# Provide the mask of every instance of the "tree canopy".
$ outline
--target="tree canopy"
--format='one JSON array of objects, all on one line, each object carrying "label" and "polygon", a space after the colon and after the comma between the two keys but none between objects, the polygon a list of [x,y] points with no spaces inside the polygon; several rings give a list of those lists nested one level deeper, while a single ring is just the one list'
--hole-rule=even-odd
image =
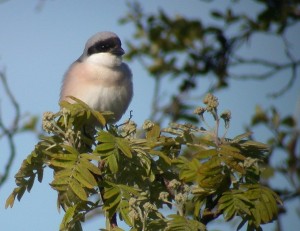
[{"label": "tree canopy", "polygon": [[[7,200],[6,207],[12,207],[16,199],[20,200],[26,191],[30,192],[36,180],[42,181],[45,167],[52,169],[54,174],[51,186],[58,194],[57,206],[66,212],[59,230],[82,230],[81,223],[85,221],[86,215],[101,210],[108,221],[103,230],[122,230],[117,224],[117,218],[123,220],[131,230],[207,230],[207,225],[222,217],[225,222],[235,219],[239,221],[237,231],[246,226],[248,230],[262,230],[264,224],[277,220],[289,209],[284,202],[299,198],[300,177],[299,164],[299,121],[292,115],[282,115],[282,110],[271,105],[268,109],[257,106],[243,134],[227,137],[227,131],[233,122],[230,111],[219,112],[219,100],[213,93],[227,89],[233,80],[254,80],[258,82],[280,76],[288,79],[282,89],[273,89],[269,97],[279,98],[290,90],[298,77],[300,58],[295,54],[289,41],[288,31],[298,25],[300,17],[299,1],[272,0],[268,1],[252,0],[260,6],[255,15],[238,11],[236,5],[243,1],[230,1],[229,7],[212,9],[210,13],[212,22],[208,23],[198,18],[190,18],[185,15],[170,15],[163,9],[152,14],[143,9],[143,3],[133,2],[128,3],[128,13],[119,20],[122,25],[132,24],[135,29],[131,42],[127,41],[129,60],[139,61],[156,83],[151,114],[143,125],[136,125],[131,119],[119,126],[109,126],[105,123],[112,113],[94,111],[78,99],[73,105],[63,101],[60,112],[46,112],[43,118],[43,128],[47,135],[43,134],[34,149],[23,162],[15,177],[16,187]],[[0,138],[7,138],[10,145],[10,154],[4,172],[0,177],[0,187],[6,181],[15,155],[14,135],[24,131],[37,132],[37,117],[33,116],[26,122],[21,121],[20,108],[6,81],[5,70],[0,75],[1,84],[16,111],[12,126],[5,125],[0,116]],[[240,51],[249,43],[255,43],[256,34],[279,38],[282,42],[280,48],[285,56],[280,62],[269,57],[244,57]],[[264,142],[253,141],[252,132],[258,126],[264,127],[272,135]],[[162,102],[161,97],[166,86],[161,83],[166,79],[176,82],[178,87]],[[283,175],[291,185],[288,190],[271,184],[276,174]],[[92,119],[98,121],[101,126],[86,133],[82,131],[87,121]],[[208,79],[211,83],[205,96],[197,90],[202,79]],[[271,161],[278,149],[286,155],[282,165]],[[240,67],[248,67],[248,70],[257,69],[256,73],[241,71]],[[167,207],[170,211],[167,216],[164,211]],[[203,1],[204,5],[215,1]],[[277,230],[281,230],[280,221]]]}]

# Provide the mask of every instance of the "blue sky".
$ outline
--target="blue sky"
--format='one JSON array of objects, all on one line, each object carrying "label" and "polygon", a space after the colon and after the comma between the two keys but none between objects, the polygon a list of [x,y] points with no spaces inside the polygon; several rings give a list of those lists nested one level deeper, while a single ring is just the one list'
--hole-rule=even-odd
[{"label": "blue sky", "polygon": [[[20,105],[23,114],[28,113],[41,116],[44,111],[58,111],[57,103],[59,94],[62,76],[70,64],[81,55],[86,40],[97,31],[111,30],[117,33],[123,41],[130,38],[135,29],[130,25],[119,25],[118,20],[127,12],[126,1],[73,0],[57,1],[59,0],[46,1],[41,11],[34,10],[39,0],[16,1],[10,0],[0,5],[0,68],[5,67],[9,84]],[[56,192],[51,189],[49,185],[52,175],[51,171],[47,170],[43,183],[36,183],[30,193],[25,194],[20,203],[16,202],[12,209],[4,209],[5,200],[15,186],[13,176],[18,169],[22,161],[31,151],[37,141],[33,135],[23,134],[16,137],[17,155],[9,180],[0,191],[0,229],[13,231],[22,230],[40,230],[49,231],[58,230],[59,225],[63,214],[58,213],[56,207]],[[229,89],[217,93],[222,109],[231,109],[233,117],[232,125],[229,135],[233,136],[241,133],[252,114],[256,104],[267,105],[273,104],[278,106],[284,114],[296,113],[296,102],[300,100],[299,90],[300,86],[299,78],[290,91],[277,100],[266,98],[266,94],[282,87],[287,81],[289,76],[284,74],[270,80],[258,83],[251,81],[231,81]],[[129,109],[134,111],[134,120],[140,126],[149,115],[154,84],[152,80],[137,62],[132,62],[130,66],[134,76],[134,97]],[[179,14],[187,15],[209,21],[207,17],[210,4],[195,0],[191,1],[173,0],[171,5],[169,1],[143,1],[143,7],[146,12],[154,12],[160,7],[166,10],[170,15]],[[263,35],[257,35],[256,42],[251,43],[241,52],[250,56],[271,57],[275,60],[283,60],[283,55],[277,47],[282,43],[276,38],[270,39]],[[6,123],[10,123],[13,111],[0,86],[0,101],[1,115]],[[293,49],[294,54],[300,54],[299,34],[300,30],[299,26],[288,33]],[[293,210],[285,216],[285,230],[294,230],[300,223]],[[2,172],[8,147],[4,140],[0,140],[0,167]],[[105,224],[101,221],[92,221],[83,226],[85,230],[96,230]],[[240,4],[239,9],[243,11],[254,12],[258,6],[248,3]],[[205,93],[209,84],[208,80],[203,80],[203,84],[199,84],[199,92]],[[258,140],[262,140],[267,136],[258,129],[254,135]],[[164,85],[169,85],[169,92],[176,88],[166,80]],[[285,184],[285,179],[278,178],[276,183]],[[264,226],[265,230],[271,230],[272,225]],[[244,69],[246,73],[251,73],[256,70]],[[299,111],[297,117],[299,121]]]}]

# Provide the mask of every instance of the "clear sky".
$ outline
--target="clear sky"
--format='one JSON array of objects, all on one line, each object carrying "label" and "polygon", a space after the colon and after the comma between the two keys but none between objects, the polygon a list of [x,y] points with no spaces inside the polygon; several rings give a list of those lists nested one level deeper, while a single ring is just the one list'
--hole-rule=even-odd
[{"label": "clear sky", "polygon": [[[46,111],[58,111],[57,103],[59,94],[62,76],[70,64],[81,55],[86,40],[96,32],[107,30],[116,32],[123,41],[130,39],[134,29],[131,25],[119,25],[118,20],[128,11],[125,1],[120,0],[112,1],[89,0],[85,1],[79,0],[47,1],[40,11],[35,10],[39,0],[16,1],[10,0],[0,5],[0,68],[6,68],[8,81],[24,115],[28,113],[40,116]],[[36,182],[31,193],[25,193],[20,203],[16,202],[12,209],[4,209],[5,200],[11,192],[15,185],[13,176],[17,171],[22,161],[31,151],[37,141],[32,135],[23,134],[16,137],[17,154],[9,180],[0,190],[0,230],[16,231],[21,230],[27,231],[38,230],[49,231],[58,230],[59,225],[63,214],[58,213],[56,207],[56,193],[49,185],[52,175],[51,171],[47,170],[42,184]],[[285,84],[289,76],[281,75],[271,80],[260,83],[250,81],[240,82],[231,80],[229,89],[217,93],[222,109],[231,109],[233,117],[232,125],[229,135],[233,136],[241,133],[252,114],[256,103],[264,106],[272,104],[279,106],[285,114],[296,113],[296,103],[299,98],[300,83],[299,78],[290,91],[278,100],[266,98],[266,94],[279,89]],[[140,126],[149,115],[151,99],[153,94],[153,81],[136,61],[130,64],[134,77],[134,97],[129,109],[133,111],[133,120]],[[188,1],[176,0],[169,1],[155,0],[153,1],[142,1],[145,12],[154,12],[160,7],[166,10],[170,15],[179,14],[188,15],[208,21],[208,11],[210,4],[195,0]],[[243,52],[250,56],[256,55],[266,57],[271,57],[275,60],[282,60],[283,55],[277,48],[280,44],[280,40],[274,39],[270,40],[262,35],[257,37],[258,42],[250,44]],[[0,102],[1,112],[5,122],[10,124],[13,111],[0,86]],[[285,230],[293,230],[300,225],[299,219],[294,215],[295,211],[291,210],[285,217]],[[289,34],[296,55],[300,53],[299,35],[300,27],[293,29]],[[5,163],[8,149],[5,140],[0,140],[0,169],[3,170],[3,163]],[[101,219],[84,224],[84,230],[96,230],[105,225]],[[240,10],[254,12],[257,6],[241,0]],[[208,83],[205,79],[202,86],[200,83],[199,91],[203,94],[207,89]],[[266,134],[261,134],[259,129],[255,136],[258,140],[266,138]],[[274,183],[285,184],[285,179],[280,178]],[[266,225],[263,230],[271,230],[272,225]],[[220,0],[213,5],[220,7]]]}]

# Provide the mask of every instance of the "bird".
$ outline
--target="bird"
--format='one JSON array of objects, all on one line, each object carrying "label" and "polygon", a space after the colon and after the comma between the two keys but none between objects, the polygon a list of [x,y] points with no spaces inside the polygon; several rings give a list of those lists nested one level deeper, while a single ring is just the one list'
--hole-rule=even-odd
[{"label": "bird", "polygon": [[123,115],[126,111],[133,97],[133,93],[132,72],[128,65],[122,61],[122,57],[125,53],[122,47],[121,41],[117,34],[109,31],[103,31],[95,34],[88,39],[85,45],[84,51],[78,59],[70,65],[64,76],[62,83],[59,101],[67,101],[71,103],[75,102],[68,96],[72,96],[86,103],[91,109],[101,112],[106,111],[110,111],[114,113],[114,117],[107,122],[113,124],[120,120]]}]

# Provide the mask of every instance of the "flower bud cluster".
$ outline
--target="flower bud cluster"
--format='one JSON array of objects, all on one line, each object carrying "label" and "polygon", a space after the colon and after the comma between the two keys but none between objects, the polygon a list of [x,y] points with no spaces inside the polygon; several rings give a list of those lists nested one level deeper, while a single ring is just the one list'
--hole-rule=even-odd
[{"label": "flower bud cluster", "polygon": [[134,121],[129,120],[129,121],[125,123],[122,127],[122,131],[128,134],[132,133],[136,131],[137,125]]},{"label": "flower bud cluster", "polygon": [[52,122],[55,117],[55,114],[51,112],[45,112],[43,115],[42,126],[44,131],[49,132],[47,133],[52,133],[50,132],[54,131],[55,126],[53,124],[53,122]]},{"label": "flower bud cluster", "polygon": [[177,181],[179,180],[174,179],[170,181],[168,185],[168,187],[170,187],[172,189],[177,190],[179,186],[180,187],[181,186],[181,182]]},{"label": "flower bud cluster", "polygon": [[159,200],[165,201],[168,200],[169,194],[168,192],[160,192],[159,196]]},{"label": "flower bud cluster", "polygon": [[197,115],[202,116],[203,114],[206,110],[204,107],[197,107],[194,111],[193,113]]},{"label": "flower bud cluster", "polygon": [[230,121],[231,117],[231,113],[228,109],[227,111],[225,111],[219,116],[224,120],[225,124],[225,127],[228,128],[229,126]]},{"label": "flower bud cluster", "polygon": [[152,126],[153,128],[155,124],[151,121],[150,120],[146,120],[143,125],[143,127],[142,125],[143,130],[147,131],[151,130]]},{"label": "flower bud cluster", "polygon": [[203,101],[203,103],[207,105],[206,109],[208,112],[212,112],[216,110],[219,104],[218,99],[217,97],[209,93],[209,94],[206,95]]}]

